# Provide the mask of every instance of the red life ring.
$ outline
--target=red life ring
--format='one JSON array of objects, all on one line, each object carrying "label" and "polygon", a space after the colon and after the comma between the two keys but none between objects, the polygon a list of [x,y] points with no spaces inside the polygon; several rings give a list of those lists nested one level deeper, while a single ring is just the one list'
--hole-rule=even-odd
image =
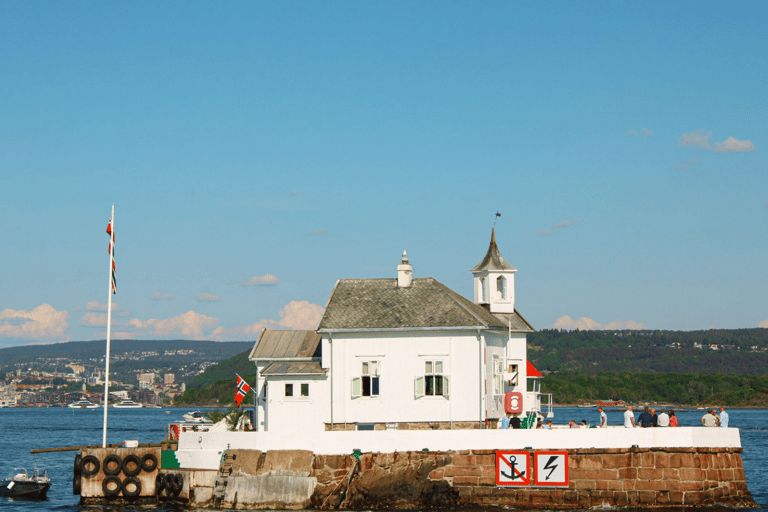
[{"label": "red life ring", "polygon": [[170,440],[179,440],[179,426],[175,424],[171,424],[170,427],[169,436]]},{"label": "red life ring", "polygon": [[523,395],[519,392],[507,392],[505,395],[505,411],[514,414],[518,414],[523,412]]}]

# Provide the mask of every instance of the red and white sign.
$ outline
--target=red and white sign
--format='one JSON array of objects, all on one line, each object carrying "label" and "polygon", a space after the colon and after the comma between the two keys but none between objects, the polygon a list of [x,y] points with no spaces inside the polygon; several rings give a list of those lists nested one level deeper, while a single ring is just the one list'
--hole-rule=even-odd
[{"label": "red and white sign", "polygon": [[558,486],[567,487],[569,484],[568,459],[568,453],[565,451],[540,451],[534,453],[534,485],[539,486]]},{"label": "red and white sign", "polygon": [[500,486],[529,486],[531,483],[530,468],[530,453],[526,451],[496,451],[496,484]]}]

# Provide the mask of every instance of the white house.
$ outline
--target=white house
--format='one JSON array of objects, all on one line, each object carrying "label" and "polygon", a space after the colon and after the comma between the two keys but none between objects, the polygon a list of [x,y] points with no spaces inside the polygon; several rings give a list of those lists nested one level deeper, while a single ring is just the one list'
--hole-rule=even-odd
[{"label": "white house", "polygon": [[262,331],[249,357],[256,365],[256,430],[306,430],[457,429],[494,427],[507,410],[526,415],[542,412],[542,397],[537,386],[541,376],[526,359],[526,334],[534,329],[515,309],[514,276],[516,270],[501,256],[493,232],[485,258],[471,270],[474,277],[474,301],[467,299],[432,278],[414,278],[412,267],[404,251],[395,279],[343,279],[336,282],[317,331]]}]

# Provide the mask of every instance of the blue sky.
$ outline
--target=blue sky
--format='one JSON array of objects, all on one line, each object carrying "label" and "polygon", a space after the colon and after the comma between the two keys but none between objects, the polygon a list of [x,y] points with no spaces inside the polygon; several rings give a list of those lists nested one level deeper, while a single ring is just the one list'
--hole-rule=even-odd
[{"label": "blue sky", "polygon": [[395,277],[402,250],[407,250],[416,277],[433,277],[468,297],[473,287],[469,270],[484,257],[497,210],[496,234],[501,253],[516,267],[516,308],[536,327],[692,329],[767,327],[768,143],[766,2],[716,2],[207,2],[34,2],[6,0],[0,6],[0,169],[4,191],[0,217],[0,346],[104,338],[109,264],[105,228],[114,203],[118,292],[115,296],[113,338],[253,340],[261,328],[313,328],[337,279]]}]

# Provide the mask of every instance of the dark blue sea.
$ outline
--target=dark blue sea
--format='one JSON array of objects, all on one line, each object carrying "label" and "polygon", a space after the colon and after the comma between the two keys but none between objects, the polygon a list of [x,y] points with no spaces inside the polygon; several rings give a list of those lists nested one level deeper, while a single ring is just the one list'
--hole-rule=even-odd
[{"label": "dark blue sea", "polygon": [[[31,471],[35,465],[48,470],[52,483],[48,501],[42,502],[11,501],[0,497],[0,512],[74,511],[95,509],[80,507],[78,497],[72,495],[72,469],[75,452],[61,452],[30,455],[30,449],[85,445],[100,445],[102,440],[103,409],[71,410],[67,408],[8,408],[0,410],[0,476],[7,477],[15,467],[25,467]],[[768,409],[755,410],[729,409],[731,426],[740,428],[742,444],[744,449],[743,460],[749,488],[755,500],[764,508],[768,508]],[[126,440],[138,440],[143,443],[160,442],[164,436],[164,429],[171,421],[179,421],[186,409],[109,409],[108,443],[116,444]],[[556,408],[554,422],[558,424],[567,424],[569,420],[587,420],[590,424],[598,421],[596,409],[572,408]],[[677,412],[681,425],[698,425],[703,411]],[[607,413],[610,424],[622,424],[622,411],[608,409]]]}]

